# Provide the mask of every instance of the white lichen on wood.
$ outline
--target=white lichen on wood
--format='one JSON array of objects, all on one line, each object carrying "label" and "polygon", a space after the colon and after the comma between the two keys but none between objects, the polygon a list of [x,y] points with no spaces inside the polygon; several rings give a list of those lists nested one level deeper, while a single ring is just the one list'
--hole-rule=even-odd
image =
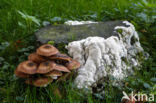
[{"label": "white lichen on wood", "polygon": [[135,32],[135,27],[130,23],[126,21],[122,22],[128,26],[119,26],[115,27],[115,31],[118,32],[119,37],[115,36],[112,36],[106,39],[101,37],[89,37],[85,39],[78,41],[74,41],[68,44],[67,47],[69,55],[73,57],[73,58],[81,63],[81,68],[78,69],[78,75],[75,80],[75,84],[76,84],[78,88],[86,88],[90,87],[93,83],[96,83],[99,79],[110,76],[115,78],[113,85],[117,85],[117,82],[124,80],[122,79],[133,73],[133,71],[132,67],[135,67],[140,65],[140,64],[137,58],[138,53],[142,53],[144,51],[143,50],[140,44],[138,35],[136,31]]}]

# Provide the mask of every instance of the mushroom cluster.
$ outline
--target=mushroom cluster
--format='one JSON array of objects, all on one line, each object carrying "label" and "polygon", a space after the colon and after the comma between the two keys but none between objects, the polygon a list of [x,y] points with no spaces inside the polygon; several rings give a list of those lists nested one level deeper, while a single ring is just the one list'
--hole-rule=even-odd
[{"label": "mushroom cluster", "polygon": [[64,73],[68,73],[75,69],[79,68],[80,67],[80,63],[77,61],[72,59],[72,58],[65,54],[61,54],[58,49],[53,46],[49,44],[45,44],[41,46],[35,51],[37,52],[32,53],[28,56],[28,60],[23,62],[19,64],[14,73],[17,77],[24,78],[26,79],[25,83],[28,84],[33,85],[37,87],[44,87],[46,86],[54,80],[58,79],[58,77],[61,77]]}]

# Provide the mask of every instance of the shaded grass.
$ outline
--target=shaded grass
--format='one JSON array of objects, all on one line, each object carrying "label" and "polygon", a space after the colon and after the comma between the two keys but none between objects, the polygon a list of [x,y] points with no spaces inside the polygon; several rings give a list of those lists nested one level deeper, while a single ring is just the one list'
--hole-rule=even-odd
[{"label": "shaded grass", "polygon": [[[129,86],[124,88],[125,91],[140,90],[145,89],[145,92],[150,92],[153,90],[146,88],[142,85],[146,82],[152,85],[156,85],[149,80],[155,76],[156,59],[155,38],[156,40],[155,32],[156,34],[155,22],[146,20],[143,16],[140,17],[136,15],[141,12],[145,13],[150,19],[150,16],[156,15],[149,6],[136,6],[136,3],[143,0],[89,0],[88,0],[1,0],[0,3],[0,48],[4,42],[9,43],[9,47],[4,45],[5,49],[0,49],[0,66],[0,101],[3,103],[50,103],[48,102],[57,103],[61,102],[66,103],[85,103],[83,102],[92,103],[103,103],[101,102],[111,103],[120,102],[122,95],[121,90],[114,91],[113,87],[109,86],[105,89],[108,91],[108,96],[104,96],[103,100],[98,99],[89,93],[90,94],[86,94],[81,91],[74,88],[73,89],[72,80],[66,82],[60,83],[54,83],[50,85],[46,88],[36,88],[31,86],[25,85],[23,80],[16,78],[13,74],[14,71],[19,62],[27,59],[27,55],[35,50],[37,44],[35,41],[34,32],[43,26],[43,21],[48,21],[53,24],[58,23],[62,23],[67,20],[90,20],[97,21],[118,20],[116,19],[124,20],[128,20],[132,22],[135,26],[138,31],[145,29],[148,32],[139,32],[141,38],[141,42],[143,45],[145,50],[149,52],[152,56],[149,60],[145,62],[141,72],[136,71],[136,78],[131,77],[126,81],[129,82]],[[20,11],[24,13],[35,17],[40,20],[40,26],[35,24],[33,21],[23,19],[17,11]],[[55,93],[57,87],[61,93],[63,97],[59,98]],[[59,21],[50,21],[54,17],[59,17],[62,19]],[[155,0],[148,0],[148,2],[154,5],[156,2]],[[2,58],[5,60],[1,60]]]}]

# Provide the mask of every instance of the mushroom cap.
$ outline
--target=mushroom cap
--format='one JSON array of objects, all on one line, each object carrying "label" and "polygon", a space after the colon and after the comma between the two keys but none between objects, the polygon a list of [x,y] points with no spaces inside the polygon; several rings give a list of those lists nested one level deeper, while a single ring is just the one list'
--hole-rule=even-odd
[{"label": "mushroom cap", "polygon": [[70,72],[70,70],[68,70],[65,66],[59,65],[57,64],[54,68],[54,70],[65,72]]},{"label": "mushroom cap", "polygon": [[70,62],[66,64],[66,66],[69,70],[73,70],[79,68],[80,67],[80,63],[78,61],[74,60],[70,61]]},{"label": "mushroom cap", "polygon": [[50,56],[49,59],[54,60],[58,60],[71,61],[71,57],[70,57],[65,54],[57,53],[57,54]]},{"label": "mushroom cap", "polygon": [[61,76],[62,76],[62,72],[55,70],[54,70],[46,74],[44,75],[46,76],[54,77]]},{"label": "mushroom cap", "polygon": [[43,74],[47,73],[53,70],[56,64],[52,61],[48,61],[44,62],[40,63],[40,64],[36,72],[36,73]]},{"label": "mushroom cap", "polygon": [[37,49],[37,54],[40,55],[45,56],[49,56],[57,54],[59,52],[58,49],[57,49],[53,46],[49,44],[45,44],[41,46]]},{"label": "mushroom cap", "polygon": [[23,73],[19,71],[18,70],[17,68],[14,72],[14,73],[17,77],[24,78],[29,78],[30,76],[31,75]]},{"label": "mushroom cap", "polygon": [[53,79],[51,78],[45,77],[41,77],[36,79],[35,80],[31,78],[32,79],[28,79],[24,82],[27,84],[33,85],[37,87],[45,87],[53,81]]},{"label": "mushroom cap", "polygon": [[36,53],[32,53],[28,56],[28,60],[30,60],[34,62],[39,64],[40,63],[46,61],[46,59],[45,59],[41,56]]},{"label": "mushroom cap", "polygon": [[29,61],[25,61],[19,64],[17,68],[19,72],[21,72],[27,74],[35,74],[37,69],[37,64],[32,61],[28,60]]}]

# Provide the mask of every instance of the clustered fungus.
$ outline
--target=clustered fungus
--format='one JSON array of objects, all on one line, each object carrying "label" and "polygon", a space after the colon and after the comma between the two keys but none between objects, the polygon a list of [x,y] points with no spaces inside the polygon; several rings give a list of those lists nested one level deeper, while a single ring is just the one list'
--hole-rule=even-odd
[{"label": "clustered fungus", "polygon": [[33,85],[37,87],[44,87],[51,83],[55,78],[55,80],[57,79],[62,76],[62,75],[66,73],[70,73],[72,70],[77,69],[80,67],[80,63],[77,61],[72,59],[72,58],[65,54],[61,54],[58,49],[53,46],[49,44],[44,44],[37,49],[35,53],[31,53],[28,57],[28,60],[26,61],[24,61],[18,65],[14,72],[16,76],[22,78],[26,79],[25,83],[28,84]]}]

